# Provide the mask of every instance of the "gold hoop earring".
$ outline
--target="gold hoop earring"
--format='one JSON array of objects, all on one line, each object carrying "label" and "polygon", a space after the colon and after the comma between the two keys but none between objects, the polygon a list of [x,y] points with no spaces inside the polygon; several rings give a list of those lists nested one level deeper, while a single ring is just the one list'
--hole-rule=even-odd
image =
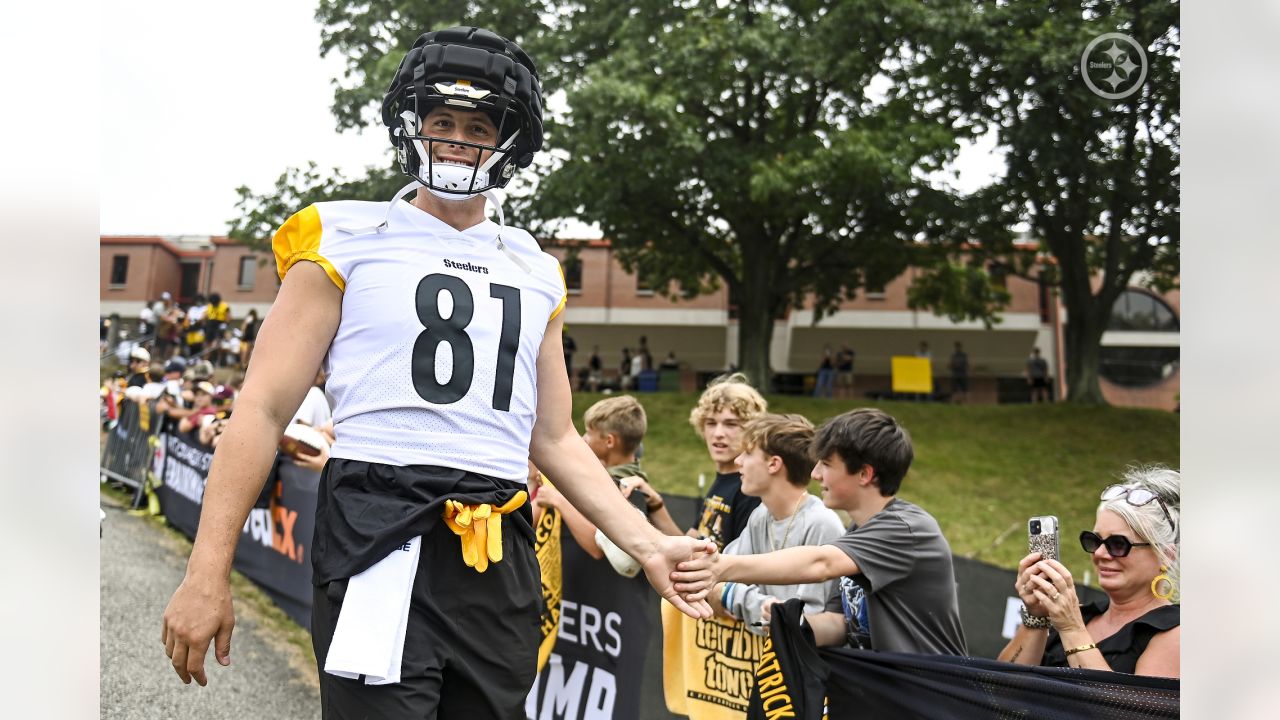
[{"label": "gold hoop earring", "polygon": [[[1160,568],[1161,573],[1152,580],[1150,588],[1153,596],[1158,599],[1168,601],[1174,596],[1174,585],[1172,581],[1166,573],[1167,567],[1163,565]],[[1166,590],[1162,593],[1159,586],[1163,582],[1166,586]]]}]

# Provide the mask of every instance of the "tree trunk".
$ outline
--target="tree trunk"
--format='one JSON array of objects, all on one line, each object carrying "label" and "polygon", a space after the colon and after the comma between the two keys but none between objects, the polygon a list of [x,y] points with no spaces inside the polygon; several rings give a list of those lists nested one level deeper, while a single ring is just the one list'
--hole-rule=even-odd
[{"label": "tree trunk", "polygon": [[1064,301],[1067,311],[1068,321],[1064,329],[1067,390],[1067,401],[1082,404],[1102,405],[1106,403],[1101,390],[1099,378],[1101,336],[1105,328],[1103,317],[1097,310],[1098,298],[1086,291],[1083,296],[1070,292],[1064,286]]},{"label": "tree trunk", "polygon": [[771,343],[774,326],[771,308],[772,304],[768,293],[757,289],[738,292],[739,305],[738,367],[746,374],[751,384],[762,392],[772,392],[772,374],[769,361]]}]

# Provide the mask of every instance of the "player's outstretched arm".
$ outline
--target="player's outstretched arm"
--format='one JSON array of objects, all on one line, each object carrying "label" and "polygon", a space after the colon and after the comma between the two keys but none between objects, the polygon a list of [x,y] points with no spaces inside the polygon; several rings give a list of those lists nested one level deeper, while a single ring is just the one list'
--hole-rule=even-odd
[{"label": "player's outstretched arm", "polygon": [[537,417],[531,437],[530,454],[535,465],[554,482],[565,498],[619,547],[640,562],[654,588],[680,610],[694,617],[711,617],[710,607],[700,598],[691,602],[679,595],[672,585],[670,577],[677,564],[714,549],[714,543],[683,537],[664,536],[625,500],[606,471],[575,429],[571,421],[572,397],[564,363],[561,339],[563,320],[558,316],[549,322],[537,360]]},{"label": "player's outstretched arm", "polygon": [[264,320],[242,391],[210,466],[197,535],[184,579],[165,608],[161,638],[175,670],[184,683],[207,684],[203,661],[212,640],[219,664],[230,664],[230,642],[234,621],[228,580],[236,544],[251,507],[265,481],[283,428],[299,407],[336,332],[341,312],[341,293],[317,264],[299,261],[287,274],[271,311]]}]

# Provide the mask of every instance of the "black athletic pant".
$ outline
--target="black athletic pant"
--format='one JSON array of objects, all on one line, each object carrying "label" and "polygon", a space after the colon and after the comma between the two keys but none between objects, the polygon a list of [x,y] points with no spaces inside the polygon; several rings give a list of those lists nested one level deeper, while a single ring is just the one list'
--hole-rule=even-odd
[{"label": "black athletic pant", "polygon": [[542,602],[539,565],[526,536],[514,529],[510,516],[503,517],[503,559],[481,573],[463,564],[459,538],[441,521],[424,537],[412,595],[400,684],[366,685],[362,679],[348,679],[325,673],[324,666],[348,581],[339,580],[315,589],[312,616],[312,634],[319,675],[324,720],[439,720],[524,719],[524,701],[535,677],[537,652],[541,637],[539,621]]}]

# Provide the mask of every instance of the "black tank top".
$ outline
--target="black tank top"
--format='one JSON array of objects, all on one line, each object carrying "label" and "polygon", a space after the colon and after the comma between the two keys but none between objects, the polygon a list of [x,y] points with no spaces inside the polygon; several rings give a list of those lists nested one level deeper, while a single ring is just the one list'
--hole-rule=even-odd
[{"label": "black tank top", "polygon": [[[1113,671],[1134,674],[1137,662],[1153,636],[1180,625],[1180,605],[1169,605],[1154,609],[1125,625],[1109,637],[1096,644]],[[1067,659],[1059,634],[1051,628],[1041,666],[1050,667],[1068,667]],[[1080,606],[1085,624],[1106,611],[1110,601],[1105,597],[1098,601]]]}]

